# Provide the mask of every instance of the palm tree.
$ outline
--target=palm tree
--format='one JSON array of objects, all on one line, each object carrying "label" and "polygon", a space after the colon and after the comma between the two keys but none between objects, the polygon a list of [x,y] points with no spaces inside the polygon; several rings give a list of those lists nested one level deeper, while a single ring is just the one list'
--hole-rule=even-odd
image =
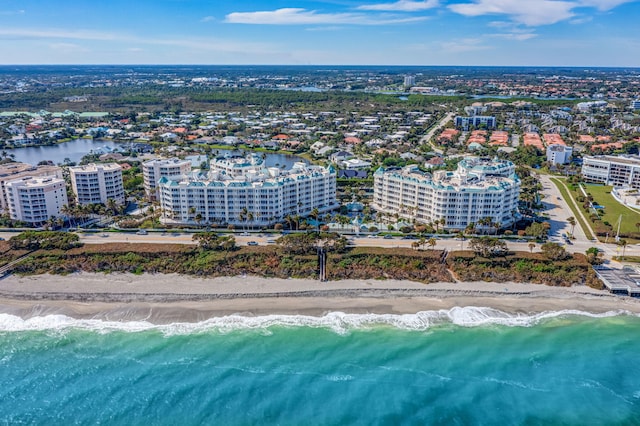
[{"label": "palm tree", "polygon": [[195,217],[194,219],[197,225],[199,226],[203,219],[202,215],[199,212]]},{"label": "palm tree", "polygon": [[66,216],[69,221],[70,228],[71,227],[75,227],[75,220],[74,222],[75,216],[75,209],[71,206],[67,204],[66,204],[61,207],[60,212]]},{"label": "palm tree", "polygon": [[238,218],[241,222],[245,223],[247,217],[248,211],[246,207],[243,207],[239,214],[238,213]]},{"label": "palm tree", "polygon": [[255,218],[255,216],[253,212],[248,212],[247,215],[247,220],[248,222],[253,224],[253,222]]},{"label": "palm tree", "polygon": [[319,208],[315,208],[310,212],[310,216],[314,218],[318,232],[319,232],[319,219],[320,213],[318,209]]},{"label": "palm tree", "polygon": [[109,213],[109,214],[113,216],[117,214],[118,210],[118,205],[114,199],[110,198],[107,201],[106,205],[106,209]]},{"label": "palm tree", "polygon": [[344,226],[349,224],[350,222],[350,220],[348,216],[342,215],[338,215],[336,218],[339,224],[344,227]]},{"label": "palm tree", "polygon": [[626,257],[625,256],[625,253],[626,247],[628,243],[625,239],[620,239],[618,243],[621,247],[622,246],[623,251],[622,254],[622,258]]},{"label": "palm tree", "polygon": [[528,245],[528,246],[529,247],[531,254],[533,250],[536,246],[536,244],[532,242],[531,241]]},{"label": "palm tree", "polygon": [[636,227],[638,232],[640,232],[640,222],[638,222],[635,224],[635,228]]},{"label": "palm tree", "polygon": [[457,234],[457,238],[461,241],[461,250],[465,249],[464,248],[464,243],[465,235],[463,231],[459,231]]},{"label": "palm tree", "polygon": [[470,222],[466,227],[465,229],[465,233],[469,234],[473,234],[476,232],[475,228],[475,224],[474,222]]},{"label": "palm tree", "polygon": [[293,218],[291,215],[286,215],[284,219],[286,223],[287,223],[290,230],[292,230]]},{"label": "palm tree", "polygon": [[437,242],[436,238],[431,237],[427,242],[427,243],[431,248],[433,251],[435,247],[437,243]]},{"label": "palm tree", "polygon": [[492,218],[488,216],[486,217],[484,217],[478,220],[478,224],[482,226],[483,228],[483,233],[487,231],[486,228],[490,227],[493,222]]},{"label": "palm tree", "polygon": [[425,246],[427,242],[426,238],[422,237],[418,240],[419,247],[420,246],[424,247]]},{"label": "palm tree", "polygon": [[571,224],[571,234],[573,237],[574,231],[574,229],[576,224],[576,220],[574,217],[570,217],[566,219],[570,226]]}]

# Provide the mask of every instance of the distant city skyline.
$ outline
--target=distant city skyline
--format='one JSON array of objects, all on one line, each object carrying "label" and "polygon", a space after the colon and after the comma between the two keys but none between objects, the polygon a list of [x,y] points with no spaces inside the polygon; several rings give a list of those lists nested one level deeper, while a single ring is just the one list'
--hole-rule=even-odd
[{"label": "distant city skyline", "polygon": [[636,23],[640,14],[640,0],[271,0],[224,1],[180,0],[85,2],[77,0],[4,0],[0,6],[0,64],[248,64],[331,65],[477,65],[522,66],[591,66],[640,67],[640,40],[636,35]]}]

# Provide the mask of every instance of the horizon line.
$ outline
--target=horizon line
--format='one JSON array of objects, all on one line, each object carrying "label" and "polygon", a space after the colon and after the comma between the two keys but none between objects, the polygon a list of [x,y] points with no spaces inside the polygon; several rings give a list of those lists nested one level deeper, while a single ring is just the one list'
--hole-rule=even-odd
[{"label": "horizon line", "polygon": [[640,69],[640,65],[633,66],[615,65],[510,65],[420,65],[398,64],[288,64],[284,63],[280,64],[214,64],[192,63],[161,63],[149,64],[139,63],[135,64],[123,63],[116,64],[102,63],[86,63],[78,64],[74,63],[62,64],[57,64],[43,63],[41,64],[0,64],[0,67],[27,67],[50,66],[54,67],[75,66],[125,66],[129,67],[136,66],[144,67],[163,66],[193,66],[210,67],[223,66],[246,67],[267,67],[271,66],[280,67],[353,67],[411,67],[415,68],[422,67],[428,67],[451,68],[455,67],[476,68],[582,68],[617,69],[621,68],[632,69]]}]

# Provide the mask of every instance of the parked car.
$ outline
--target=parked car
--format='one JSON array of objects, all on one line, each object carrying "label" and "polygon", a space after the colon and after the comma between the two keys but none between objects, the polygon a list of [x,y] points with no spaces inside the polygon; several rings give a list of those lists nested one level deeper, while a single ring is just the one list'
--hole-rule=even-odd
[{"label": "parked car", "polygon": [[249,246],[257,246],[259,245],[258,242],[254,241],[250,241],[246,244]]},{"label": "parked car", "polygon": [[385,239],[392,239],[393,237],[392,235],[388,234],[383,237]]},{"label": "parked car", "polygon": [[149,233],[145,230],[140,230],[135,233],[138,235],[146,235]]}]

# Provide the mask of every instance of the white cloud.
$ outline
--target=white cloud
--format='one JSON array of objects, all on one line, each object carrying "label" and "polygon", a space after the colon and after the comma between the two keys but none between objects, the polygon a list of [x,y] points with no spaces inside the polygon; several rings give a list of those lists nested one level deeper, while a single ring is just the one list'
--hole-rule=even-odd
[{"label": "white cloud", "polygon": [[448,52],[457,53],[491,49],[491,47],[486,45],[482,45],[482,40],[475,38],[466,38],[462,39],[459,39],[441,43],[442,49]]},{"label": "white cloud", "polygon": [[338,26],[319,26],[317,27],[311,27],[304,29],[307,31],[312,31],[310,32],[319,31],[338,31],[344,29],[344,27]]},{"label": "white cloud", "polygon": [[472,3],[458,3],[450,5],[449,9],[457,13],[467,16],[500,15],[506,15],[515,22],[530,26],[549,25],[575,17],[574,9],[583,8],[594,8],[601,11],[607,11],[626,3],[634,2],[639,0],[513,0],[472,0]]},{"label": "white cloud", "polygon": [[516,26],[513,22],[501,21],[494,21],[487,24],[489,27],[500,28],[512,28],[515,26]]},{"label": "white cloud", "polygon": [[0,38],[27,39],[66,39],[89,40],[113,40],[117,38],[117,36],[111,33],[98,32],[87,30],[46,29],[14,28],[0,28]]},{"label": "white cloud", "polygon": [[518,41],[525,41],[537,37],[537,34],[528,32],[513,32],[509,33],[501,33],[491,34],[488,36],[492,37]]},{"label": "white cloud", "polygon": [[273,25],[373,25],[396,24],[420,21],[426,19],[425,17],[399,18],[388,15],[380,15],[372,16],[368,14],[356,13],[319,13],[313,10],[308,10],[301,8],[283,8],[272,11],[240,12],[231,13],[227,15],[225,21],[229,23],[244,24]]},{"label": "white cloud", "polygon": [[399,0],[393,3],[371,4],[363,5],[356,8],[360,10],[381,11],[415,12],[426,10],[438,7],[440,3],[439,0],[425,0],[421,1],[407,0]]},{"label": "white cloud", "polygon": [[521,41],[528,40],[537,36],[530,27],[524,27],[520,24],[506,21],[494,21],[487,24],[490,27],[499,29],[502,32],[487,35],[490,37]]},{"label": "white cloud", "polygon": [[572,24],[576,25],[588,23],[592,21],[594,19],[590,16],[583,16],[585,17],[581,17],[573,19],[570,20],[569,23]]},{"label": "white cloud", "polygon": [[21,15],[25,14],[25,10],[6,10],[4,11],[0,11],[0,16],[6,16]]},{"label": "white cloud", "polygon": [[507,15],[514,21],[530,26],[544,25],[556,23],[570,18],[574,16],[572,9],[576,7],[576,3],[567,1],[553,0],[474,0],[474,3],[461,3],[450,5],[449,8],[455,12],[467,16],[479,16],[493,14],[500,14]]},{"label": "white cloud", "polygon": [[53,43],[49,45],[51,49],[61,53],[68,54],[83,52],[87,52],[90,51],[86,48],[77,44],[71,43]]},{"label": "white cloud", "polygon": [[581,6],[592,7],[596,8],[601,11],[607,11],[612,9],[620,5],[637,1],[638,0],[581,0],[577,3]]},{"label": "white cloud", "polygon": [[155,38],[149,38],[128,34],[95,32],[87,30],[68,30],[52,28],[44,29],[14,28],[0,28],[0,39],[25,40],[52,40],[51,47],[61,49],[65,47],[71,48],[72,44],[67,40],[84,41],[107,41],[112,43],[139,44],[161,46],[174,46],[198,51],[217,52],[236,52],[255,53],[273,52],[277,49],[268,43],[250,42],[211,38],[169,38],[165,39]]}]

